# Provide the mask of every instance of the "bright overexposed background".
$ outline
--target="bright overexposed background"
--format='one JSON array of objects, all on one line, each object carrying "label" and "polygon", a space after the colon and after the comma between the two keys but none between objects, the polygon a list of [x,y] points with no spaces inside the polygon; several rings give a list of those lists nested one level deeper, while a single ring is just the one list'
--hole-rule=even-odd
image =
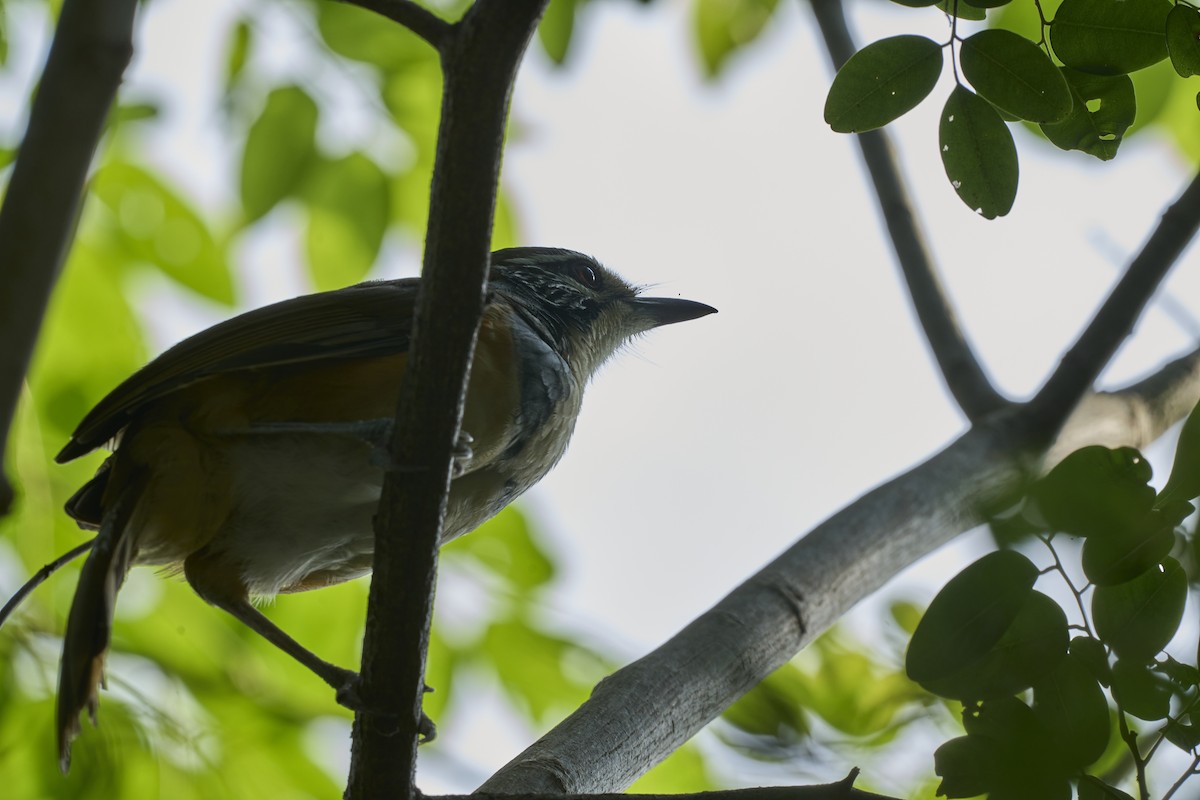
[{"label": "bright overexposed background", "polygon": [[[633,282],[654,285],[650,293],[696,299],[718,307],[719,315],[653,332],[604,369],[588,393],[573,445],[561,465],[522,501],[565,566],[547,611],[629,659],[666,639],[820,521],[867,490],[935,452],[965,428],[916,327],[851,138],[831,132],[820,116],[832,72],[805,3],[783,3],[768,31],[714,82],[703,79],[686,1],[642,5],[610,0],[583,6],[566,68],[555,68],[535,44],[522,70],[513,100],[514,136],[506,155],[503,182],[517,212],[523,243],[569,247],[591,253]],[[1017,203],[1010,216],[990,223],[970,214],[948,186],[937,154],[935,130],[945,87],[893,127],[903,164],[948,288],[971,340],[1000,388],[1017,398],[1035,391],[1191,172],[1188,164],[1153,133],[1127,143],[1114,163],[1059,152],[1018,129],[1022,174]],[[211,99],[218,89],[210,55],[226,45],[216,36],[239,3],[160,0],[147,5],[126,93],[163,100],[174,124],[148,143],[153,158],[206,206],[218,208],[237,190],[235,179],[191,167],[225,151]],[[529,742],[521,725],[487,702],[441,723],[449,760],[471,758],[471,770],[439,769],[436,756],[422,776],[426,790],[467,790]],[[247,304],[258,305],[305,291],[296,244],[266,227],[242,248],[240,274]],[[1115,384],[1139,375],[1196,342],[1196,320],[1167,313],[1161,305],[1153,308],[1103,380]],[[160,349],[228,314],[178,297],[175,287],[147,278],[142,303]],[[946,21],[936,12],[862,1],[849,6],[860,44],[901,31],[945,37]],[[968,539],[919,563],[888,589],[926,601],[981,544]],[[264,59],[280,71],[309,69],[294,62],[288,37],[306,34],[285,2],[271,14]],[[1190,249],[1164,290],[1186,304],[1200,296],[1200,258]],[[396,239],[373,277],[413,274],[419,262],[419,242]],[[359,136],[361,111],[347,101],[338,126],[321,128],[325,140]],[[12,42],[13,56],[31,77],[45,51],[37,38]],[[439,601],[454,606],[452,575],[441,585]],[[334,88],[350,75],[312,76]]]}]

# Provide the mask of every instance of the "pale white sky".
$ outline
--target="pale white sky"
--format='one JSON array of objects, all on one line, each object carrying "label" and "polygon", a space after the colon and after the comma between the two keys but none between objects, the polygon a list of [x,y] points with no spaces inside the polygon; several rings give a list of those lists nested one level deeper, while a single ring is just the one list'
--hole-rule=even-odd
[{"label": "pale white sky", "polygon": [[[704,83],[692,42],[688,3],[664,1],[647,8],[628,2],[593,2],[584,7],[567,69],[555,70],[534,46],[514,94],[514,114],[526,134],[508,150],[503,179],[522,221],[525,243],[564,246],[592,253],[631,281],[715,305],[720,315],[655,331],[603,371],[589,392],[573,445],[561,465],[530,494],[524,506],[539,522],[566,568],[548,607],[570,629],[587,631],[632,658],[668,637],[818,522],[859,495],[939,449],[964,428],[916,329],[850,137],[831,133],[820,116],[831,72],[804,3],[783,3],[761,43],[736,60],[717,84]],[[968,333],[1001,388],[1019,397],[1033,392],[1191,171],[1178,157],[1149,139],[1127,144],[1113,164],[1055,151],[1020,130],[1021,188],[1011,216],[991,223],[975,217],[953,196],[937,156],[936,129],[943,87],[894,128],[930,239]],[[201,4],[162,0],[147,7],[129,90],[171,99],[171,137],[152,140],[151,152],[208,205],[219,206],[237,187],[226,175],[194,168],[199,153],[220,152],[219,121],[208,115],[215,86],[209,54],[224,47],[216,22],[237,11],[237,0]],[[297,251],[280,238],[285,216],[243,250],[249,296],[256,305],[304,290],[294,276]],[[1159,309],[1151,311],[1106,378],[1125,381],[1190,345],[1189,334]],[[481,771],[502,764],[526,738],[499,712],[492,720],[440,720],[452,753],[487,753]],[[900,31],[945,36],[945,20],[936,13],[873,3],[852,5],[860,44]],[[283,3],[263,17],[271,69],[312,72],[295,60],[296,17]],[[900,581],[908,592],[927,599],[972,551],[961,545],[928,560]],[[226,314],[212,308],[150,321],[163,347]],[[1200,297],[1200,261],[1192,248],[1167,285],[1181,299]],[[421,775],[427,791],[474,788],[435,767]],[[400,246],[380,276],[412,271],[414,252]],[[338,119],[353,138],[360,117],[350,105]],[[147,303],[164,301],[164,286],[147,285]],[[33,44],[13,43],[19,60]],[[447,575],[438,602],[454,590]]]}]

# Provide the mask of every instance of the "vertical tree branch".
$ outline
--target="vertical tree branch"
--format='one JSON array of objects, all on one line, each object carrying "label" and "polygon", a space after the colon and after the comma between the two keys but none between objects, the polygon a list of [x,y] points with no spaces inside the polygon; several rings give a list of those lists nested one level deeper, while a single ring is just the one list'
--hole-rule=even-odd
[{"label": "vertical tree branch", "polygon": [[[933,260],[921,231],[889,137],[882,129],[856,135],[894,251],[908,286],[913,305],[947,387],[969,420],[975,423],[1008,403],[992,385],[966,339],[953,308],[943,289]],[[811,5],[834,69],[839,69],[857,50],[848,28],[841,0],[811,0]]]},{"label": "vertical tree branch", "polygon": [[423,271],[412,342],[397,412],[392,454],[405,469],[387,475],[376,521],[376,546],[363,657],[361,695],[369,712],[356,715],[347,798],[415,797],[416,746],[440,532],[445,511],[455,441],[459,431],[468,371],[484,302],[494,208],[510,94],[517,68],[548,0],[479,0],[439,42],[445,80]]},{"label": "vertical tree branch", "polygon": [[6,474],[4,455],[22,385],[50,295],[73,235],[87,173],[122,76],[132,54],[132,31],[136,0],[65,0],[30,118],[0,212],[0,452],[0,517],[10,509],[14,492]]}]

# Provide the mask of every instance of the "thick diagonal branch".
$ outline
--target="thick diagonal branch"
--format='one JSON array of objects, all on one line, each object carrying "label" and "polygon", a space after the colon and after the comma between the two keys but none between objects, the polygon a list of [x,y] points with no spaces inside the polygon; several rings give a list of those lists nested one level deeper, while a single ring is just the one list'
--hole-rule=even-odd
[{"label": "thick diagonal branch", "polygon": [[518,66],[547,0],[479,0],[442,42],[443,101],[433,181],[423,274],[417,303],[413,339],[401,390],[391,451],[397,463],[408,467],[387,475],[376,521],[376,546],[363,656],[361,696],[369,712],[356,715],[347,798],[413,797],[417,738],[439,541],[471,357],[484,305],[492,226],[509,98]]},{"label": "thick diagonal branch", "polygon": [[[944,291],[916,215],[889,138],[882,129],[856,135],[895,254],[908,287],[914,308],[947,387],[967,418],[974,422],[1003,407],[1007,402],[993,387],[960,327],[954,310]],[[856,51],[840,0],[811,0],[813,11],[834,68],[839,69]]]},{"label": "thick diagonal branch", "polygon": [[[997,498],[1010,497],[1041,462],[1039,451],[1020,432],[1025,429],[1019,411],[1006,411],[978,425],[928,461],[872,491],[827,520],[658,649],[601,682],[582,707],[488,780],[479,791],[498,793],[552,792],[577,793],[621,790],[679,746],[853,607],[914,561],[983,521],[985,508]],[[1063,438],[1077,445],[1100,439],[1106,443],[1142,446],[1160,435],[1200,399],[1200,354],[1199,350],[1166,366],[1159,374],[1121,392],[1088,398],[1063,431]]]},{"label": "thick diagonal branch", "polygon": [[132,27],[137,3],[133,0],[65,0],[46,65],[0,212],[0,344],[0,517],[9,511],[14,491],[7,479],[3,455],[23,382],[52,289],[72,240],[86,177],[123,74],[132,54]]}]

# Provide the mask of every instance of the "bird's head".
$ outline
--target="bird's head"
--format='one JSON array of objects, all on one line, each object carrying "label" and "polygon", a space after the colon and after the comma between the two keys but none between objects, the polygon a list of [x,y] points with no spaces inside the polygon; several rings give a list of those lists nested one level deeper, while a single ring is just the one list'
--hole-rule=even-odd
[{"label": "bird's head", "polygon": [[631,339],[658,326],[689,320],[717,312],[713,307],[689,300],[640,296],[637,289],[587,255],[565,249],[534,247],[522,247],[496,251],[491,257],[492,269],[490,279],[494,288],[505,293],[530,325],[564,358],[578,377],[586,381],[606,360]]}]

